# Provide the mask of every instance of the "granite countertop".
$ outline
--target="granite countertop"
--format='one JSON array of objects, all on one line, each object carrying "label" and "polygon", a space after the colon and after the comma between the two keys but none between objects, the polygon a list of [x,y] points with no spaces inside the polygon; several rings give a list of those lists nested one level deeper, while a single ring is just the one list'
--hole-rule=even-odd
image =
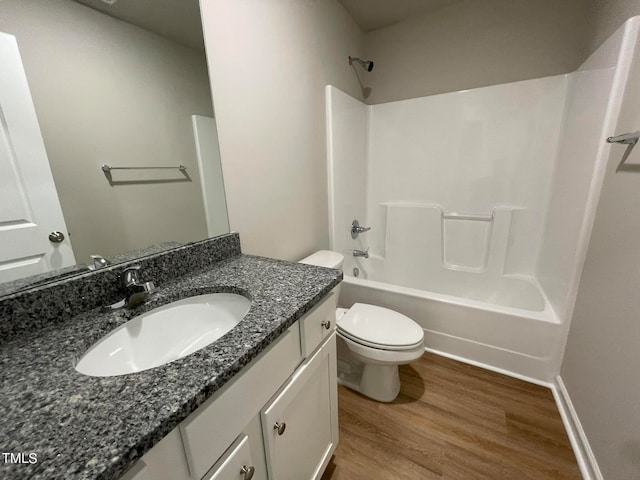
[{"label": "granite countertop", "polygon": [[[150,301],[134,310],[103,313],[98,309],[82,313],[66,321],[23,335],[0,346],[0,366],[1,372],[0,445],[3,452],[24,453],[26,463],[31,452],[37,454],[37,463],[11,464],[0,462],[0,478],[39,480],[48,479],[116,479],[183,420],[340,282],[342,275],[340,271],[252,256],[238,255],[221,261],[205,269],[160,286]],[[114,377],[89,377],[74,371],[74,356],[80,356],[96,341],[115,328],[136,315],[181,298],[213,292],[232,292],[244,294],[252,300],[250,311],[239,325],[208,347],[169,364],[142,372]]]},{"label": "granite countertop", "polygon": [[[7,282],[0,283],[0,296],[8,295],[66,278],[67,277],[83,273],[89,272],[94,268],[87,265],[78,264],[30,276]],[[146,256],[176,248],[183,245],[178,242],[172,241],[152,245],[112,256],[107,258],[108,264],[111,265],[133,261],[139,261],[141,257]]]}]

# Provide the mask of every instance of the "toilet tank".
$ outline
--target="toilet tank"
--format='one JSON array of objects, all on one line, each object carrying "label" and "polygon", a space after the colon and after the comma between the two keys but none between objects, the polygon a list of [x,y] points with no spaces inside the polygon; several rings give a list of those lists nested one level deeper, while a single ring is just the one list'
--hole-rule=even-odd
[{"label": "toilet tank", "polygon": [[326,250],[322,250],[316,252],[309,256],[302,259],[299,263],[330,268],[338,269],[342,269],[344,261],[344,256],[337,252]]}]

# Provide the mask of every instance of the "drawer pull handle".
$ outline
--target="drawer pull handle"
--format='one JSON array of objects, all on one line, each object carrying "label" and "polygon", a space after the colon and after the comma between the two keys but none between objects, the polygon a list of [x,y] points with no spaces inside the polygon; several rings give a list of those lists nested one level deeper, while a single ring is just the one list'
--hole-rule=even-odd
[{"label": "drawer pull handle", "polygon": [[331,326],[331,321],[328,321],[326,320],[322,322],[321,325],[322,326],[326,329],[329,330]]},{"label": "drawer pull handle", "polygon": [[248,466],[243,465],[241,469],[240,473],[244,474],[244,480],[251,480],[253,477],[255,472],[255,468],[252,466],[246,467]]},{"label": "drawer pull handle", "polygon": [[281,423],[277,422],[274,425],[274,430],[276,430],[277,434],[281,436],[282,435],[284,434],[286,427],[286,423],[284,422]]}]

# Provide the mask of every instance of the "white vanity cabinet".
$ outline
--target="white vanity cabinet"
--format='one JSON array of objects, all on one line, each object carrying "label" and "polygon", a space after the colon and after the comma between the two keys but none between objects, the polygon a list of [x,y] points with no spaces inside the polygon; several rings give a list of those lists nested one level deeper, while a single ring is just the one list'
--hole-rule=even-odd
[{"label": "white vanity cabinet", "polygon": [[338,427],[336,367],[335,311],[337,296],[332,292],[194,412],[166,437],[139,460],[120,480],[315,480],[320,478],[337,445]]}]

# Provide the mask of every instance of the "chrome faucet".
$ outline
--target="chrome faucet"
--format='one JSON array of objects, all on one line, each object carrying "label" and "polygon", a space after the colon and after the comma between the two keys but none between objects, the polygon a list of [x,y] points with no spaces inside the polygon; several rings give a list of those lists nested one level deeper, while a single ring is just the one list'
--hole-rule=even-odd
[{"label": "chrome faucet", "polygon": [[126,308],[132,308],[146,301],[149,295],[155,291],[155,287],[153,282],[140,282],[139,280],[138,273],[141,267],[138,264],[125,269],[122,274],[122,280],[126,293],[125,302]]},{"label": "chrome faucet", "polygon": [[353,250],[353,255],[354,257],[358,257],[369,258],[368,247],[366,251],[358,250],[357,249]]},{"label": "chrome faucet", "polygon": [[133,308],[138,305],[145,302],[148,298],[156,289],[153,282],[140,282],[139,280],[138,273],[141,267],[138,264],[130,267],[125,268],[122,274],[121,279],[122,285],[125,291],[125,298],[122,300],[105,308],[108,310],[114,310],[124,308]]}]

